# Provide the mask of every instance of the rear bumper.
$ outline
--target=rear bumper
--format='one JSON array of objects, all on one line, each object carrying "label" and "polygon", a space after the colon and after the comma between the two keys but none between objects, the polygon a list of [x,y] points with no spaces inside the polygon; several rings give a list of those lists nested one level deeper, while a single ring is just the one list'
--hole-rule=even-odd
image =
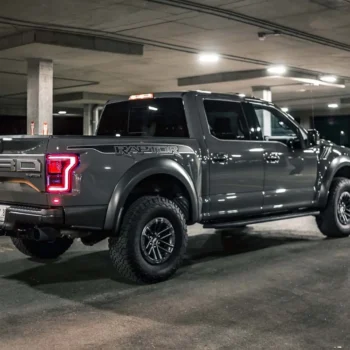
[{"label": "rear bumper", "polygon": [[51,209],[43,209],[39,208],[27,207],[10,206],[6,211],[5,220],[4,222],[0,222],[0,230],[12,230],[17,227],[26,226],[42,226],[46,225],[50,226],[61,225],[64,223],[64,218],[63,209],[59,208]]}]

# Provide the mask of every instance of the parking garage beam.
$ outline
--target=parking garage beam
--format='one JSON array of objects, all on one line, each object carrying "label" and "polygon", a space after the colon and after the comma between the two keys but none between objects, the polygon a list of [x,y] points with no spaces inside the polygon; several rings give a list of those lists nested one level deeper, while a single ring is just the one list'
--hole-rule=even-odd
[{"label": "parking garage beam", "polygon": [[[254,97],[271,102],[272,102],[272,95],[270,87],[264,86],[253,86],[252,89]],[[271,115],[268,111],[262,110],[260,115],[258,115],[260,123],[262,123],[263,131],[263,135],[266,136],[271,136]]]},{"label": "parking garage beam", "polygon": [[51,135],[53,131],[53,63],[51,60],[39,59],[28,59],[27,64],[27,134],[32,134],[39,135],[46,134]]}]

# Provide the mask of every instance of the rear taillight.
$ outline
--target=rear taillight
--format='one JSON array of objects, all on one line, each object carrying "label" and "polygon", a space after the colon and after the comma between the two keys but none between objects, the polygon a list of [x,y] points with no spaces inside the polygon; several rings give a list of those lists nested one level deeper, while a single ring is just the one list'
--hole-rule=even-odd
[{"label": "rear taillight", "polygon": [[77,155],[63,154],[53,154],[46,156],[46,191],[49,193],[64,193],[71,192],[72,188],[73,172],[79,164],[79,159]]}]

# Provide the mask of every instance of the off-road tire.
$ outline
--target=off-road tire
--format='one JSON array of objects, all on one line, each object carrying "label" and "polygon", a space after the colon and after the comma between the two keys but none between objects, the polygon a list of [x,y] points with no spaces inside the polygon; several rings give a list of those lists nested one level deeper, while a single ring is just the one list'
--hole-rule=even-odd
[{"label": "off-road tire", "polygon": [[38,241],[26,239],[11,237],[11,239],[15,247],[22,253],[28,256],[40,259],[55,259],[57,258],[68,250],[72,244],[74,240],[65,237],[57,238],[53,241],[48,242],[46,241]]},{"label": "off-road tire", "polygon": [[342,193],[345,192],[350,192],[350,180],[346,178],[336,178],[332,183],[329,193],[328,201],[326,206],[324,210],[316,218],[316,222],[318,227],[322,234],[326,236],[331,238],[335,238],[346,237],[350,235],[350,223],[344,226],[340,221],[337,214],[339,200]]},{"label": "off-road tire", "polygon": [[[185,216],[179,207],[172,200],[158,196],[146,196],[138,199],[128,209],[123,219],[120,231],[117,237],[111,237],[109,240],[110,257],[114,266],[120,275],[126,279],[139,283],[154,283],[164,281],[174,274],[181,264],[186,251],[188,239]],[[142,254],[140,241],[142,231],[149,221],[158,217],[163,217],[170,221],[173,227],[175,234],[175,240],[174,249],[168,260],[157,265],[149,263]]]}]

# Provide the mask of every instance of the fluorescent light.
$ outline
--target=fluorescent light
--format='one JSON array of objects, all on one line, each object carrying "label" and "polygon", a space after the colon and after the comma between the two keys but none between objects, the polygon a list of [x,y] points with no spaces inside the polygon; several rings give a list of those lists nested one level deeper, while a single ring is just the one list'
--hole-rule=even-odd
[{"label": "fluorescent light", "polygon": [[324,76],[320,76],[320,80],[328,83],[335,83],[337,81],[337,77],[332,75],[322,75]]},{"label": "fluorescent light", "polygon": [[329,106],[327,107],[332,108],[337,108],[340,106],[336,103],[332,103],[327,105]]},{"label": "fluorescent light", "polygon": [[62,110],[63,111],[59,111],[58,114],[62,115],[67,114],[67,112]]},{"label": "fluorescent light", "polygon": [[199,56],[199,61],[205,63],[214,63],[219,61],[220,56],[216,53],[201,53]]},{"label": "fluorescent light", "polygon": [[289,109],[288,107],[282,107],[281,110],[286,113],[290,110]]},{"label": "fluorescent light", "polygon": [[282,75],[286,73],[287,72],[287,68],[285,66],[281,65],[275,65],[277,66],[272,66],[267,69],[268,73],[279,75]]},{"label": "fluorescent light", "polygon": [[152,106],[148,106],[148,109],[154,111],[158,111],[158,108]]},{"label": "fluorescent light", "polygon": [[328,86],[338,88],[343,88],[346,86],[343,84],[335,83],[331,83],[323,81],[318,78],[304,78],[290,77],[290,79],[302,82],[307,86]]}]

